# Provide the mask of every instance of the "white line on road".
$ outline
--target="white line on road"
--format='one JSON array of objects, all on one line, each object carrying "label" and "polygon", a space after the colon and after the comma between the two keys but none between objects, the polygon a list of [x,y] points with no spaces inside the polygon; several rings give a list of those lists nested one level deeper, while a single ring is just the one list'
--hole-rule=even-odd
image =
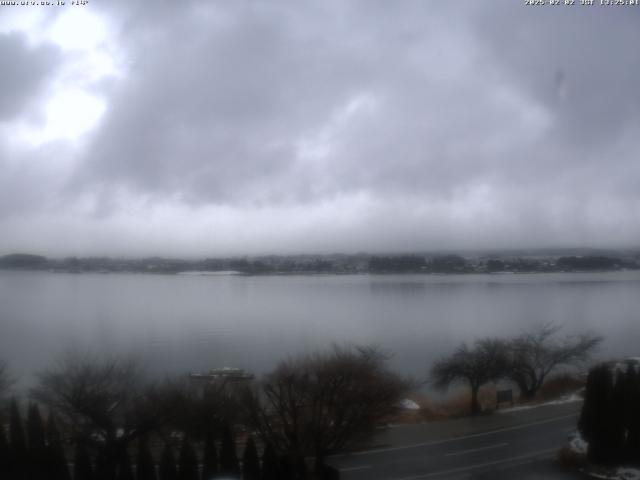
[{"label": "white line on road", "polygon": [[369,465],[364,465],[366,466],[359,466],[343,468],[339,469],[342,472],[349,472],[361,470],[370,469],[373,467]]},{"label": "white line on road", "polygon": [[447,457],[454,456],[458,456],[476,452],[503,447],[508,445],[508,443],[501,443],[499,444],[498,444],[482,447],[454,452],[443,455]]},{"label": "white line on road", "polygon": [[547,455],[555,451],[557,449],[547,449],[527,454],[494,461],[486,462],[469,466],[435,472],[426,474],[407,477],[396,478],[392,480],[419,480],[442,476],[471,471],[490,466],[499,465],[526,459]]},{"label": "white line on road", "polygon": [[433,446],[468,439],[491,435],[508,431],[511,431],[554,422],[577,416],[578,413],[565,415],[530,423],[497,429],[485,432],[472,434],[441,440],[418,443],[403,446],[382,448],[344,454],[333,455],[332,458],[349,457],[368,455],[380,453],[404,450],[416,448]]}]

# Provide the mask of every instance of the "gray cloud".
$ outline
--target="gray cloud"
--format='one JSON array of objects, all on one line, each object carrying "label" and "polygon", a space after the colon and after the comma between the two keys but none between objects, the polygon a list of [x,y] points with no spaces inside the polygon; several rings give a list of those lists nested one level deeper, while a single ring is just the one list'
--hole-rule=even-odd
[{"label": "gray cloud", "polygon": [[54,69],[59,58],[57,50],[51,46],[31,47],[27,44],[25,34],[15,33],[0,33],[0,71],[2,71],[2,87],[0,91],[0,121],[9,119],[23,112],[27,104],[42,87],[45,80]]},{"label": "gray cloud", "polygon": [[9,145],[13,139],[11,122],[22,117],[31,115],[30,108],[43,98],[47,85],[47,81],[55,71],[60,58],[58,49],[51,45],[37,46],[29,46],[25,34],[13,32],[0,34],[0,71],[2,71],[2,88],[0,88],[0,126],[5,127],[0,139],[0,218],[13,215],[22,215],[35,209],[40,211],[46,203],[50,190],[45,185],[53,186],[56,172],[51,170],[38,159],[39,154],[45,159],[56,150],[53,146],[48,146],[38,151],[17,151]]},{"label": "gray cloud", "polygon": [[[475,16],[409,3],[393,7],[361,3],[312,9],[295,2],[267,6],[250,2],[241,4],[216,3],[205,13],[203,5],[184,7],[156,20],[163,25],[148,26],[148,38],[136,30],[139,46],[130,79],[114,99],[110,113],[91,153],[88,170],[102,181],[122,182],[153,192],[177,192],[194,201],[215,202],[276,199],[356,189],[384,189],[438,191],[472,179],[511,170],[519,177],[534,158],[526,141],[527,130],[541,130],[535,116],[548,115],[552,125],[535,142],[539,163],[554,163],[560,153],[564,163],[587,160],[586,146],[608,147],[624,129],[635,127],[637,96],[633,94],[636,77],[629,69],[636,54],[630,47],[615,55],[608,53],[616,45],[632,45],[640,34],[629,17],[613,28],[616,12],[562,7],[541,12],[505,4],[470,10]],[[356,114],[331,130],[331,121],[359,94],[371,99],[373,112]],[[304,158],[298,144],[315,136],[330,149],[325,158]],[[276,192],[285,185],[290,195]]]},{"label": "gray cloud", "polygon": [[500,65],[510,79],[556,114],[556,137],[549,140],[570,142],[574,148],[590,148],[614,140],[628,128],[637,129],[640,112],[640,98],[637,88],[640,72],[637,50],[630,47],[640,42],[640,32],[637,27],[640,16],[640,10],[635,8],[619,9],[598,6],[570,8],[510,8],[503,2],[497,10],[480,15],[476,25],[479,38],[487,43],[493,51],[492,61]]},{"label": "gray cloud", "polygon": [[[113,181],[152,192],[172,192],[181,194],[188,201],[235,201],[250,196],[259,201],[286,196],[286,189],[298,190],[298,195],[308,189],[310,178],[299,178],[300,186],[281,177],[302,171],[296,155],[296,141],[307,132],[316,128],[329,118],[334,109],[365,84],[370,73],[362,65],[357,51],[342,50],[339,35],[333,40],[320,21],[306,29],[299,17],[304,14],[288,8],[240,7],[239,11],[224,11],[238,7],[220,4],[204,18],[220,17],[220,21],[202,22],[189,7],[174,13],[179,17],[156,35],[152,33],[140,43],[130,79],[113,101],[109,115],[95,142],[85,174],[106,182]],[[285,184],[279,193],[268,186],[284,180]]]},{"label": "gray cloud", "polygon": [[527,8],[519,2],[461,3],[344,1],[316,2],[161,2],[151,11],[126,1],[100,5],[97,10],[115,24],[114,38],[128,60],[125,75],[106,90],[107,111],[61,194],[71,202],[94,195],[93,220],[120,216],[131,199],[143,203],[172,202],[199,218],[198,209],[231,208],[243,218],[262,219],[256,229],[270,239],[269,211],[323,211],[323,205],[352,205],[351,214],[367,214],[317,236],[301,212],[288,217],[310,249],[358,244],[393,246],[394,239],[380,234],[383,229],[403,234],[402,248],[450,244],[454,238],[486,245],[501,237],[507,243],[607,242],[602,229],[624,223],[622,239],[630,242],[639,231],[627,221],[638,216],[637,162],[640,96],[636,88],[640,71],[637,48],[640,32],[636,27],[640,10],[574,6]]}]

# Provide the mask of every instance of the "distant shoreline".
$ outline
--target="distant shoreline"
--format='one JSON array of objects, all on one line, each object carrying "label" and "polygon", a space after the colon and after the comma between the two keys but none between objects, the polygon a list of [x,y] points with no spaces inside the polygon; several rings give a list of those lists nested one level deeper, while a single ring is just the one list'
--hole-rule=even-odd
[{"label": "distant shoreline", "polygon": [[90,270],[78,271],[0,267],[0,272],[19,272],[42,273],[75,275],[90,274],[106,275],[121,274],[160,275],[194,277],[272,277],[295,276],[368,276],[375,277],[398,276],[456,276],[471,275],[475,276],[484,275],[498,276],[521,275],[568,274],[576,273],[580,274],[593,273],[619,273],[640,271],[640,269],[579,270],[530,271],[516,271],[494,272],[479,271],[459,272],[342,272],[322,272],[306,271],[284,272],[275,271],[259,273],[227,271],[180,271],[174,272],[129,270],[111,271],[102,271]]},{"label": "distant shoreline", "polygon": [[43,256],[26,253],[11,254],[0,257],[0,269],[43,271],[65,273],[143,273],[197,275],[315,275],[372,274],[376,275],[395,274],[495,274],[502,275],[517,274],[576,272],[599,272],[640,270],[640,251],[583,251],[579,249],[560,256],[546,251],[522,252],[517,256],[512,252],[499,252],[463,256],[456,254],[429,254],[377,255],[360,254],[304,255],[220,258],[208,258],[196,260],[156,257],[129,259],[102,257],[51,259]]}]

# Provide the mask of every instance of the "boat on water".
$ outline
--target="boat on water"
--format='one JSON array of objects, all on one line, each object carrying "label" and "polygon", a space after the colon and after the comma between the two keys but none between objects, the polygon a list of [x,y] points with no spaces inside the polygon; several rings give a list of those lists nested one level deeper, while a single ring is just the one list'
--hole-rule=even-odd
[{"label": "boat on water", "polygon": [[216,369],[212,369],[205,373],[189,372],[189,378],[196,380],[202,380],[211,381],[221,379],[238,381],[243,380],[251,380],[254,378],[254,374],[249,373],[243,369],[230,367],[224,367]]}]

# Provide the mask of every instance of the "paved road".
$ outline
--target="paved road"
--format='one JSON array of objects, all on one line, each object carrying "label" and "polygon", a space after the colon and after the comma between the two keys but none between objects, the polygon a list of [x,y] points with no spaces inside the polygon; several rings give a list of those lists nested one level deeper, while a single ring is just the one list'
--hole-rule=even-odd
[{"label": "paved road", "polygon": [[[565,472],[552,461],[556,451],[566,440],[569,433],[575,430],[579,405],[554,408],[544,408],[505,415],[497,414],[491,417],[453,421],[390,429],[381,438],[392,439],[387,446],[353,454],[331,458],[331,463],[340,469],[344,480],[380,480],[465,479],[469,478],[486,479],[515,478],[519,480],[584,478],[580,475]],[[421,437],[425,441],[416,441]]]}]

